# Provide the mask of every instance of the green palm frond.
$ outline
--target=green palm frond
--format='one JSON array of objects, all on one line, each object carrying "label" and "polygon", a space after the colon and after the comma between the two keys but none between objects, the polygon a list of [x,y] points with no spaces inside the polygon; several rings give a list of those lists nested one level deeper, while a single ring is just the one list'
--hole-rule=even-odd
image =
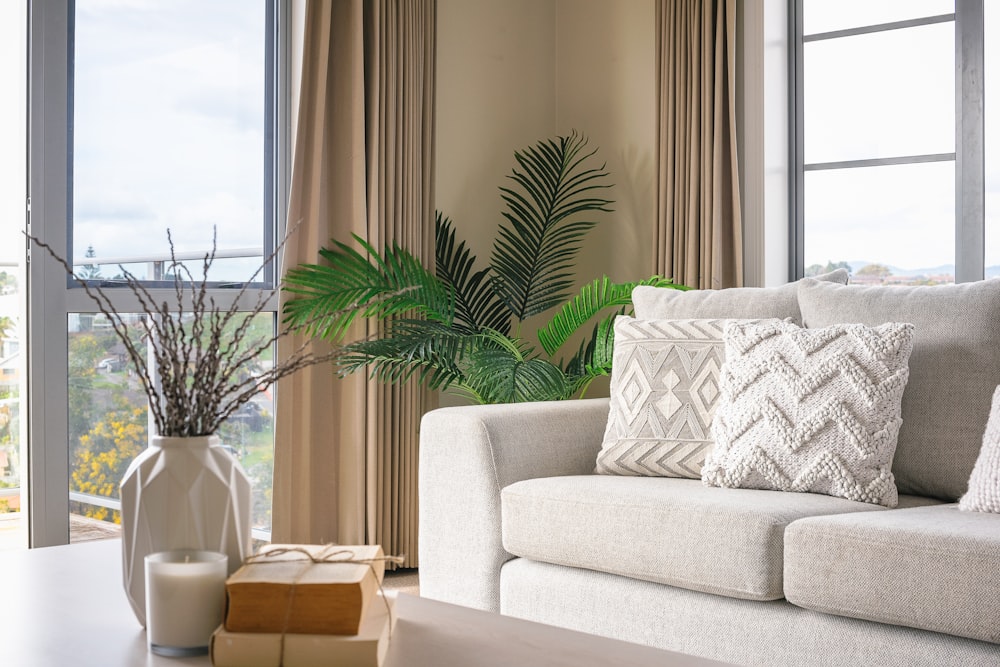
[{"label": "green palm frond", "polygon": [[466,377],[466,383],[482,403],[508,403],[532,401],[555,400],[566,398],[570,388],[565,375],[559,367],[546,360],[535,357],[529,358],[525,355],[532,349],[523,341],[512,339],[498,332],[488,330],[481,335],[483,346],[468,357],[470,362]]},{"label": "green palm frond", "polygon": [[597,151],[583,152],[588,139],[574,132],[569,136],[543,141],[514,155],[519,167],[509,177],[518,187],[501,187],[502,198],[507,207],[493,250],[494,286],[496,293],[519,321],[557,305],[568,297],[566,292],[573,284],[573,263],[584,235],[595,225],[595,221],[578,218],[579,214],[596,211],[609,212],[612,201],[599,197],[598,193],[610,187],[604,167],[589,168],[584,165]]},{"label": "green palm frond", "polygon": [[584,393],[592,381],[598,377],[611,374],[614,344],[614,321],[618,314],[623,314],[624,307],[617,312],[598,321],[589,339],[581,343],[578,351],[565,366],[565,371],[572,384],[571,394]]},{"label": "green palm frond", "polygon": [[467,247],[464,241],[456,245],[456,236],[450,219],[437,212],[435,222],[436,260],[436,275],[446,285],[453,290],[455,306],[454,327],[474,334],[487,327],[507,334],[510,327],[510,312],[496,296],[489,278],[491,267],[475,271],[476,258]]},{"label": "green palm frond", "polygon": [[346,345],[338,363],[341,375],[354,373],[367,365],[371,377],[387,383],[402,382],[416,374],[420,382],[432,389],[446,389],[454,383],[462,384],[465,378],[459,363],[477,342],[478,336],[461,333],[443,324],[424,320],[406,320],[394,320],[386,333],[380,338],[363,340]]},{"label": "green palm frond", "polygon": [[678,289],[688,288],[676,285],[669,279],[656,276],[637,282],[614,283],[605,275],[584,286],[578,294],[559,309],[547,325],[538,331],[538,337],[543,349],[552,356],[573,334],[604,309],[612,307],[631,306],[631,292],[637,286],[668,287]]},{"label": "green palm frond", "polygon": [[395,245],[386,246],[383,257],[367,242],[355,235],[354,239],[364,252],[359,251],[343,242],[332,241],[333,247],[319,250],[326,264],[302,264],[287,273],[283,290],[295,296],[285,303],[284,324],[302,327],[307,334],[337,341],[357,317],[384,319],[400,313],[412,311],[434,321],[450,324],[454,317],[454,303],[450,290],[409,252]]}]

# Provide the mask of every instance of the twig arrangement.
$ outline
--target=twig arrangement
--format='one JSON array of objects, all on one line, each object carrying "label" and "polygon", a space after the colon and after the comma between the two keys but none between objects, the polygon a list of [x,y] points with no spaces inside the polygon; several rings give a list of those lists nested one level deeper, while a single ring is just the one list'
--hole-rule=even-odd
[{"label": "twig arrangement", "polygon": [[170,247],[173,299],[159,302],[142,281],[119,264],[125,285],[137,299],[144,315],[140,320],[138,342],[130,334],[130,324],[116,310],[106,292],[75,273],[71,265],[47,244],[32,235],[28,237],[64,267],[71,278],[77,282],[111,324],[113,330],[125,348],[147,397],[158,435],[169,437],[213,435],[225,421],[254,396],[279,380],[303,368],[333,360],[341,354],[340,348],[323,354],[315,354],[309,347],[308,339],[286,358],[275,360],[272,367],[257,374],[245,372],[250,363],[281,339],[300,330],[301,326],[281,326],[273,336],[250,339],[252,318],[264,311],[268,296],[261,292],[250,310],[239,310],[238,305],[250,285],[285,245],[283,240],[244,284],[227,308],[220,307],[209,292],[208,275],[216,255],[216,240],[213,233],[212,250],[203,257],[201,280],[196,281],[187,267],[176,259],[174,243],[168,229],[167,236]]}]

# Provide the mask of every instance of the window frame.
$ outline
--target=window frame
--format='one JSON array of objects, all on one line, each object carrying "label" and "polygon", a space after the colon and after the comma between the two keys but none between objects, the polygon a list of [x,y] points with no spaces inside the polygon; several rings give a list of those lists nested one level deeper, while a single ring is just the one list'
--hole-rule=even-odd
[{"label": "window frame", "polygon": [[[810,170],[852,168],[940,161],[955,161],[955,282],[967,282],[984,279],[985,271],[985,212],[984,19],[983,0],[956,0],[954,13],[905,20],[826,32],[807,36],[803,34],[803,0],[788,0],[789,54],[790,181],[789,186],[789,279],[796,280],[805,275],[805,172]],[[804,42],[900,29],[951,21],[955,24],[955,153],[915,155],[807,164],[804,159]]]},{"label": "window frame", "polygon": [[[64,269],[47,255],[25,244],[27,286],[25,339],[27,388],[21,408],[27,422],[28,541],[31,548],[69,543],[70,477],[68,418],[68,337],[66,323],[69,312],[94,312],[94,304],[76,284],[68,281]],[[47,241],[60,256],[70,257],[72,178],[71,122],[72,106],[71,56],[75,2],[56,0],[28,0],[28,155],[27,232]],[[270,256],[277,238],[284,234],[290,166],[290,0],[266,0],[268,36],[265,83],[270,89],[264,110],[270,141],[265,141],[264,257]],[[223,309],[236,301],[241,311],[253,309],[261,292],[268,298],[265,312],[278,313],[279,256],[274,259],[260,283],[254,283],[245,291],[221,288],[208,291]],[[125,289],[108,289],[107,294],[120,312],[142,312],[135,295]],[[150,293],[158,297],[170,297],[174,292],[150,285]]]}]

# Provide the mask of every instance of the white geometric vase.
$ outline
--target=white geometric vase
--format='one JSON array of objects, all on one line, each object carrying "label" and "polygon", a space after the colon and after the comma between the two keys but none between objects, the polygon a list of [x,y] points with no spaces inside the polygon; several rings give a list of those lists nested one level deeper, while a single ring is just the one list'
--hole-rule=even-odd
[{"label": "white geometric vase", "polygon": [[229,575],[239,567],[251,550],[251,489],[249,480],[241,465],[220,443],[218,436],[176,437],[152,436],[149,446],[132,461],[120,484],[123,557],[123,577],[126,594],[139,621],[145,627],[145,597],[144,556],[156,552],[178,549],[190,549],[222,552],[228,555]]}]

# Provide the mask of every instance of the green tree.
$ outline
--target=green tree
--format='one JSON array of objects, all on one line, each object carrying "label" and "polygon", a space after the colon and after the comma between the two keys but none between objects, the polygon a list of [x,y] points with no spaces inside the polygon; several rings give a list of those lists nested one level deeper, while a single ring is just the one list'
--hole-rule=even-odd
[{"label": "green tree", "polygon": [[[96,280],[102,278],[100,268],[97,264],[84,264],[82,269],[79,273],[80,277],[86,280]],[[94,258],[97,256],[93,245],[88,245],[85,255],[86,258]]]},{"label": "green tree", "polygon": [[[116,407],[93,425],[88,432],[79,438],[79,445],[75,450],[71,479],[71,489],[83,493],[111,498],[117,497],[118,484],[128,465],[147,445],[147,418],[145,405],[136,405],[120,395],[115,401]],[[107,508],[88,505],[76,508],[88,517],[120,523],[120,514],[116,511],[112,513]]]}]

